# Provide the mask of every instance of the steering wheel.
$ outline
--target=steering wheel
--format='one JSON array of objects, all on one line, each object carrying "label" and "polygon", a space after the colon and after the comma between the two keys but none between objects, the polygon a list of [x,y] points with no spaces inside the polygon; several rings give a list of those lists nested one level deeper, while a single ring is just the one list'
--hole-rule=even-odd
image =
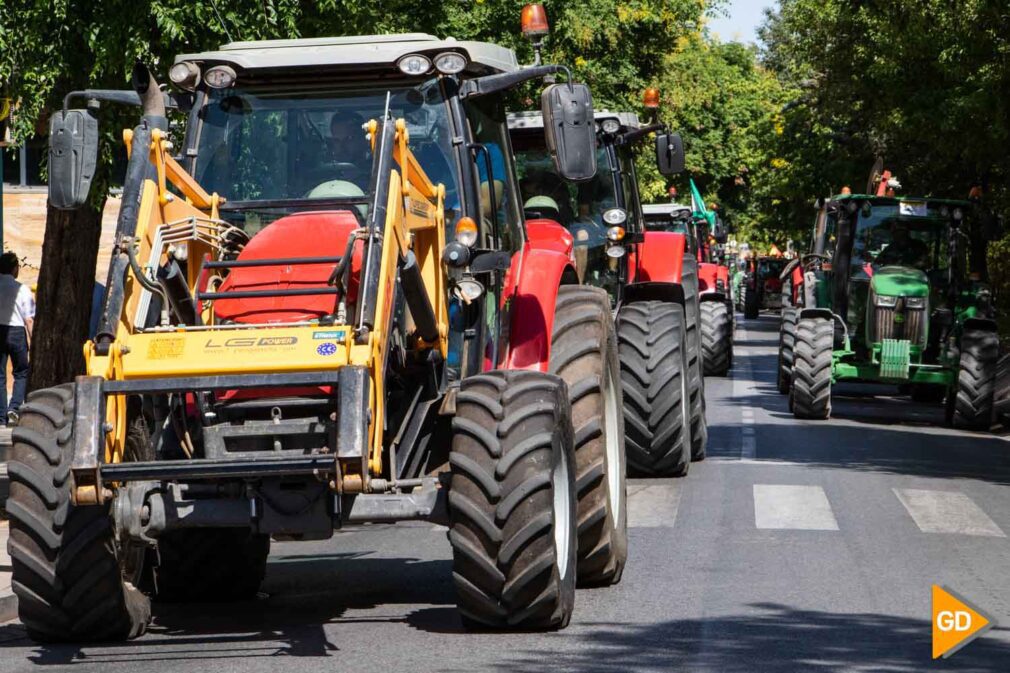
[{"label": "steering wheel", "polygon": [[826,255],[822,253],[809,253],[801,256],[801,263],[805,268],[808,264],[816,261],[827,262],[831,260],[830,256]]}]

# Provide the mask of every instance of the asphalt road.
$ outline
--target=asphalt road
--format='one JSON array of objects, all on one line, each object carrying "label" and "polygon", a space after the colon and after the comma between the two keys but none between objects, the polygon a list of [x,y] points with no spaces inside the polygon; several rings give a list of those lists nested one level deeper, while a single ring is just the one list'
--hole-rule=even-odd
[{"label": "asphalt road", "polygon": [[[739,323],[736,360],[731,378],[707,380],[711,456],[681,480],[637,480],[630,483],[630,560],[620,586],[578,592],[575,618],[567,631],[548,634],[467,634],[461,630],[450,582],[450,555],[444,529],[426,525],[373,526],[341,532],[323,543],[275,544],[261,599],[244,605],[159,608],[149,634],[139,641],[116,645],[40,647],[26,640],[18,624],[0,626],[0,673],[67,666],[82,671],[150,670],[255,673],[262,671],[663,671],[985,671],[1010,670],[1010,447],[1006,438],[945,430],[940,407],[917,407],[896,398],[868,398],[866,389],[852,388],[836,398],[834,419],[826,422],[797,422],[788,415],[785,398],[774,392],[776,317]],[[947,660],[930,661],[930,588],[933,583],[949,586],[1003,623]]]}]

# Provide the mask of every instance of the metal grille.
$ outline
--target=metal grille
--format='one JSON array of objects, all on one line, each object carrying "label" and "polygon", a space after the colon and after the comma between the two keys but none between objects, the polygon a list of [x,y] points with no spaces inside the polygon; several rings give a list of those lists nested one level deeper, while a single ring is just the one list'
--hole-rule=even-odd
[{"label": "metal grille", "polygon": [[[926,325],[925,316],[929,312],[925,309],[909,309],[904,307],[904,299],[899,299],[897,307],[885,307],[875,306],[877,297],[873,296],[874,305],[873,314],[873,326],[872,341],[877,342],[887,339],[904,339],[910,341],[914,345],[925,347],[926,333]],[[903,315],[903,322],[897,322],[895,318],[900,308]]]}]

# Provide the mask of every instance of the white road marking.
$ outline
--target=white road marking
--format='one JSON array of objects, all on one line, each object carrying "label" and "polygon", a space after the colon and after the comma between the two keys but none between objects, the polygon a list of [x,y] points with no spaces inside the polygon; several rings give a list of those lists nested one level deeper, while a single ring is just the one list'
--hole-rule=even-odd
[{"label": "white road marking", "polygon": [[754,436],[748,436],[744,435],[741,445],[741,453],[740,460],[744,460],[751,461],[755,459],[756,455],[756,440]]},{"label": "white road marking", "polygon": [[629,493],[628,502],[628,526],[639,528],[673,527],[677,516],[681,494],[680,486],[672,484],[649,485]]},{"label": "white road marking", "polygon": [[927,533],[947,533],[995,537],[1007,537],[997,524],[966,495],[959,492],[942,491],[919,489],[900,489],[894,488],[893,491],[920,529]]},{"label": "white road marking", "polygon": [[756,527],[760,529],[827,530],[838,530],[838,525],[824,491],[820,486],[755,484],[753,488]]}]

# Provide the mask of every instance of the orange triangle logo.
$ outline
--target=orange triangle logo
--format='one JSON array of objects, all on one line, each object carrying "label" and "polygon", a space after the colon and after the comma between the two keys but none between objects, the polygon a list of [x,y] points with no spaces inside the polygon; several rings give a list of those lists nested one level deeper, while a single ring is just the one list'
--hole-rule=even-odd
[{"label": "orange triangle logo", "polygon": [[989,629],[995,624],[992,618],[950,590],[937,585],[932,585],[932,655],[934,659],[941,657],[947,658]]}]

